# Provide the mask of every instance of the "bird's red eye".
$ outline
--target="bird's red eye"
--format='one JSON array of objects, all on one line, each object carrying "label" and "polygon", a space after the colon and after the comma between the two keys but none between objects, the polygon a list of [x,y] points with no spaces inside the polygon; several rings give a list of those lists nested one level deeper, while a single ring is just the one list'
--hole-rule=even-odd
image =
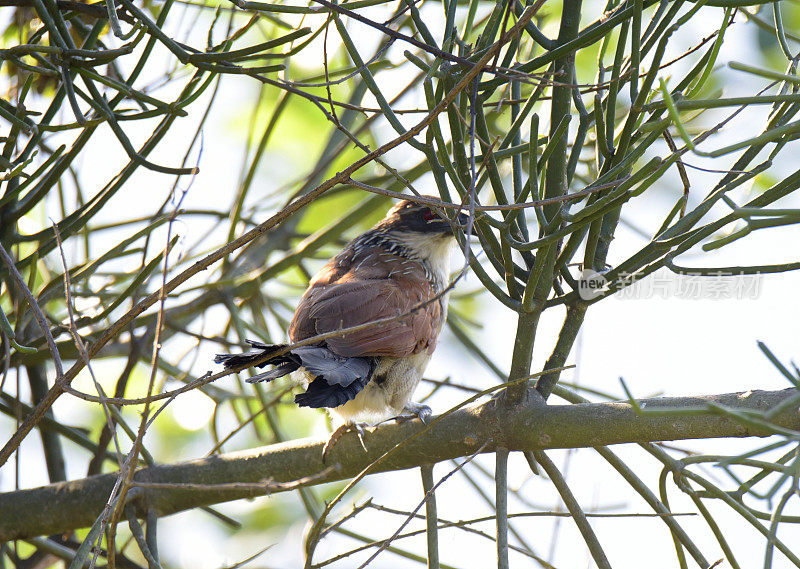
[{"label": "bird's red eye", "polygon": [[423,213],[423,219],[427,222],[431,222],[431,221],[439,219],[439,218],[434,212],[429,209],[425,209],[422,213]]}]

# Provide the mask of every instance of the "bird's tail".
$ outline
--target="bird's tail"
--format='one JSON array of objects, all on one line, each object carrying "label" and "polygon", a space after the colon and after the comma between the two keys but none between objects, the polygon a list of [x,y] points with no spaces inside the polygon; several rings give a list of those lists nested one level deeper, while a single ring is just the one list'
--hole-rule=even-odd
[{"label": "bird's tail", "polygon": [[296,402],[301,406],[316,407],[337,407],[354,398],[368,383],[377,365],[375,357],[352,357],[340,356],[332,352],[324,345],[299,346],[275,356],[269,355],[286,350],[287,344],[273,345],[247,340],[250,345],[257,350],[238,354],[218,354],[213,361],[223,364],[226,369],[242,368],[255,366],[261,368],[267,365],[276,366],[271,370],[258,374],[246,380],[249,382],[270,381],[288,374],[302,367],[314,378],[309,384],[307,392],[296,395]]},{"label": "bird's tail", "polygon": [[303,365],[300,357],[290,352],[270,357],[270,354],[283,350],[288,346],[284,344],[267,344],[250,340],[245,341],[258,351],[253,351],[236,354],[217,354],[213,362],[221,364],[227,369],[253,367],[263,368],[267,365],[275,366],[272,370],[258,374],[248,379],[247,382],[269,381],[287,375]]}]

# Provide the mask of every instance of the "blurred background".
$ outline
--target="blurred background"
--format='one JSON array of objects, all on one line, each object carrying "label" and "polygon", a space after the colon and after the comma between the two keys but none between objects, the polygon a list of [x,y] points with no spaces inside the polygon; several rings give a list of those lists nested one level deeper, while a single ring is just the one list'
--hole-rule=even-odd
[{"label": "blurred background", "polygon": [[[404,143],[357,172],[358,182],[397,192],[420,192],[459,204],[473,190],[480,204],[527,202],[549,195],[551,160],[561,157],[567,192],[577,192],[612,177],[641,172],[647,183],[589,217],[592,226],[565,232],[559,248],[575,246],[546,292],[550,302],[537,323],[531,374],[542,370],[556,343],[596,225],[611,242],[597,269],[617,284],[636,273],[636,285],[617,288],[589,306],[570,347],[559,385],[592,401],[627,399],[620,378],[635,398],[785,389],[797,382],[798,266],[798,183],[769,192],[797,173],[797,57],[800,7],[796,2],[547,2],[536,8],[531,26],[502,50],[494,72],[483,72],[474,102],[466,91],[411,144]],[[473,61],[532,5],[486,2],[361,0],[342,4],[344,12],[320,5],[186,1],[97,3],[44,1],[0,3],[2,28],[0,238],[47,319],[66,370],[82,359],[75,335],[89,346],[164,282],[264,221],[345,167],[420,122],[465,73],[458,61],[442,62],[442,52]],[[238,349],[246,338],[280,342],[309,277],[352,238],[380,219],[395,199],[342,183],[169,292],[160,316],[158,302],[119,329],[71,382],[77,393],[135,398],[176,389],[212,370],[214,354]],[[375,542],[391,537],[424,497],[418,469],[368,476],[337,504],[328,523],[357,512],[324,537],[309,560],[303,542],[312,519],[345,485],[336,483],[184,512],[159,520],[158,543],[161,567],[254,567],[414,567],[426,564],[425,518],[415,517],[374,561]],[[669,510],[710,564],[720,567],[797,566],[776,539],[800,556],[797,432],[764,439],[713,439],[656,445],[675,460],[711,456],[692,469],[745,506],[743,514],[710,492],[692,494],[663,476]],[[519,251],[504,253],[510,237],[499,227],[516,214],[494,211],[480,218],[471,241],[470,268],[451,296],[448,322],[416,397],[439,413],[510,377],[514,348],[524,279],[501,272],[506,260],[528,276],[532,263]],[[248,385],[244,372],[177,395],[142,434],[143,461],[173,463],[330,432],[326,414],[294,406],[295,379]],[[7,492],[119,469],[115,444],[124,457],[136,438],[144,405],[102,405],[67,392],[54,402],[43,429],[30,432],[0,470],[0,490]],[[677,550],[669,529],[625,478],[593,449],[547,451],[583,509],[612,566],[697,567],[697,559]],[[522,453],[511,453],[508,470],[510,566],[589,567],[598,565],[548,476],[534,474]],[[496,566],[495,456],[476,456],[436,489],[441,567]],[[2,265],[0,305],[11,329],[4,329],[0,435],[5,444],[56,378],[51,354],[21,289]],[[609,189],[554,213],[531,207],[510,224],[516,240],[529,242],[575,224]],[[667,463],[636,444],[611,448],[656,495]],[[36,540],[4,543],[3,566],[44,567],[68,564]],[[675,266],[702,269],[702,276],[672,271],[664,259],[643,255],[663,231],[695,215],[692,225],[673,234],[692,238],[671,244]],[[555,65],[568,11],[579,21],[573,72]],[[115,532],[116,565],[148,563],[124,522]],[[564,90],[572,121],[559,135],[550,103]],[[422,48],[350,16],[352,12],[418,40]],[[61,537],[73,553],[87,534],[81,530]],[[462,459],[435,465],[435,482],[462,463]],[[734,458],[749,453],[773,467],[746,465]],[[645,170],[653,156],[666,161],[663,170]],[[466,264],[462,252],[453,256],[453,274]],[[69,303],[64,290],[64,265],[70,270]],[[549,403],[568,404],[556,391]],[[720,184],[732,186],[710,201]],[[712,274],[716,268],[753,268]]]}]

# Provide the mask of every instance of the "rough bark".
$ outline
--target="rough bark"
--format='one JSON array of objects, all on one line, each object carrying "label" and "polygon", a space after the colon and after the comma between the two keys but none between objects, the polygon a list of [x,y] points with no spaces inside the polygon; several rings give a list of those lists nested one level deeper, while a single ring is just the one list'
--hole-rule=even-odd
[{"label": "rough bark", "polygon": [[[627,402],[543,406],[532,394],[527,404],[508,409],[494,400],[441,417],[423,434],[420,422],[382,425],[363,437],[369,452],[364,452],[354,434],[344,436],[333,448],[325,465],[320,458],[324,440],[304,439],[185,462],[140,469],[134,477],[137,482],[177,485],[169,488],[141,487],[137,506],[165,515],[197,507],[294,488],[258,486],[265,478],[275,484],[301,480],[297,485],[314,485],[353,477],[390,450],[384,460],[370,468],[375,472],[405,469],[471,454],[487,440],[493,441],[482,450],[490,453],[500,446],[513,451],[590,447],[618,444],[705,438],[767,436],[773,431],[744,423],[711,407],[718,406],[736,412],[747,411],[764,412],[798,394],[796,389],[776,391],[753,391],[696,397],[655,398],[638,401],[650,413],[640,414]],[[58,534],[93,524],[106,503],[117,476],[112,473],[0,494],[0,540]],[[800,430],[800,413],[796,402],[771,420],[773,424],[786,429]],[[656,408],[673,413],[651,414]],[[186,484],[205,485],[200,489]],[[228,487],[212,487],[223,483]]]}]

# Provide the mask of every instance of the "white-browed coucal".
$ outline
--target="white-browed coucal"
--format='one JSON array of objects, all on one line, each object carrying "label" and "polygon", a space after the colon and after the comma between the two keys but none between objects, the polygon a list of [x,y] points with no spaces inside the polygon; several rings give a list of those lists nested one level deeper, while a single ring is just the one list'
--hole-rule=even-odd
[{"label": "white-browed coucal", "polygon": [[404,200],[394,206],[379,223],[353,240],[321,269],[311,281],[297,307],[288,332],[290,342],[296,343],[318,335],[379,321],[383,321],[287,351],[288,345],[269,345],[257,342],[248,342],[259,351],[218,355],[214,360],[228,368],[239,368],[248,364],[273,365],[273,369],[255,376],[247,381],[269,381],[300,369],[308,383],[306,392],[296,395],[297,405],[315,408],[327,408],[340,429],[362,422],[374,423],[404,413],[426,420],[431,414],[430,407],[410,401],[435,347],[447,313],[449,260],[454,240],[453,226],[466,223],[466,215],[459,214],[454,225],[426,205]]}]

